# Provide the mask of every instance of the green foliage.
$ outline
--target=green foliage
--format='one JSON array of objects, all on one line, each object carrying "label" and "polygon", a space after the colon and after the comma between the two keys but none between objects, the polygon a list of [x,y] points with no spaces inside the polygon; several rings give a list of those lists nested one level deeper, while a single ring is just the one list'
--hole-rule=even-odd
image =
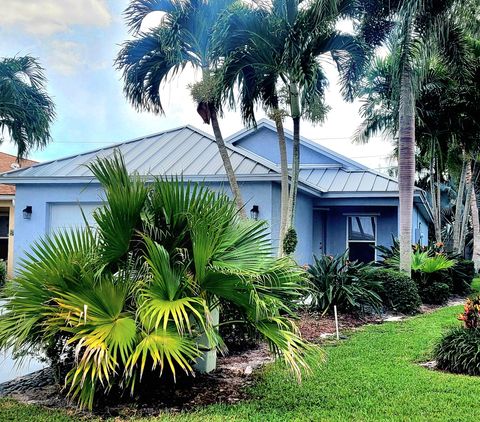
[{"label": "green foliage", "polygon": [[391,269],[374,267],[363,270],[361,275],[362,279],[375,280],[381,284],[381,288],[379,294],[385,307],[392,310],[405,314],[413,314],[418,313],[421,301],[416,283],[404,273]]},{"label": "green foliage", "polygon": [[[67,393],[83,407],[92,408],[97,391],[109,392],[114,386],[133,393],[139,384],[159,377],[163,380],[169,374],[175,379],[179,373],[190,375],[195,371],[193,365],[204,349],[224,347],[211,313],[222,303],[234,307],[247,326],[265,339],[276,354],[281,355],[297,378],[307,365],[303,354],[311,347],[301,339],[291,317],[295,316],[290,305],[301,296],[306,277],[304,271],[288,258],[272,258],[265,222],[240,220],[234,203],[224,195],[215,193],[203,186],[176,179],[158,178],[147,187],[137,175],[129,176],[120,155],[116,153],[112,159],[98,159],[89,167],[104,188],[106,204],[93,213],[97,227],[56,233],[35,243],[18,276],[4,288],[5,307],[0,323],[0,346],[21,354],[42,350],[57,364],[69,368],[65,380]],[[65,351],[66,359],[57,356],[60,350]]]},{"label": "green foliage", "polygon": [[436,346],[434,352],[434,356],[437,362],[437,368],[455,373],[471,375],[480,375],[480,354],[478,353],[480,342],[480,328],[470,329],[466,329],[462,327],[456,327],[448,332],[440,341]]},{"label": "green foliage", "polygon": [[424,303],[431,304],[443,304],[447,302],[450,295],[451,294],[449,285],[445,283],[439,282],[432,282],[428,283],[419,283],[419,293],[421,298]]},{"label": "green foliage", "polygon": [[4,286],[5,283],[7,278],[7,273],[6,262],[4,261],[0,261],[0,287]]},{"label": "green foliage", "polygon": [[297,245],[298,241],[296,230],[292,227],[290,227],[287,231],[284,238],[283,243],[283,249],[285,254],[289,255],[294,253]]},{"label": "green foliage", "polygon": [[333,257],[324,255],[319,258],[314,256],[314,264],[309,267],[308,271],[311,276],[312,287],[310,292],[311,298],[311,305],[313,309],[325,313],[332,311],[334,304],[338,307],[340,311],[349,312],[355,312],[364,311],[368,308],[378,311],[381,305],[381,298],[376,292],[380,291],[381,286],[379,281],[368,278],[361,277],[360,271],[364,266],[356,262],[350,262],[348,259],[348,249],[344,254]]},{"label": "green foliage", "polygon": [[46,85],[46,80],[43,69],[35,58],[28,56],[10,58],[0,58],[0,135],[4,132],[8,134],[16,147],[18,157],[24,157],[31,149],[44,147],[50,140],[50,126],[55,116],[54,103],[45,91]]},{"label": "green foliage", "polygon": [[475,275],[475,267],[473,261],[470,260],[458,259],[454,266],[450,267],[450,273],[452,280],[452,293],[460,295],[465,295],[471,292],[472,288],[471,286]]}]

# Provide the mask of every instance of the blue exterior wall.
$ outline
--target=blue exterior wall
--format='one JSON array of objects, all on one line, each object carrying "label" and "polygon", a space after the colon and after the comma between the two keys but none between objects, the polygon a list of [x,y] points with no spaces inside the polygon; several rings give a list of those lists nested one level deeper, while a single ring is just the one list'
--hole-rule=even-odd
[{"label": "blue exterior wall", "polygon": [[[277,134],[273,131],[267,128],[259,128],[258,130],[248,135],[234,143],[235,146],[243,148],[269,160],[270,161],[276,164],[280,164],[280,159]],[[301,164],[337,164],[337,161],[301,144],[300,148]],[[291,163],[292,141],[289,137],[286,137],[288,162]]]},{"label": "blue exterior wall", "polygon": [[[392,235],[397,238],[398,234],[398,218],[397,207],[389,206],[378,207],[364,206],[341,206],[339,207],[331,207],[325,211],[325,239],[326,243],[324,248],[325,254],[332,255],[337,255],[345,252],[347,245],[347,217],[352,214],[376,216],[377,224],[377,245],[391,246],[392,242]],[[315,220],[314,225],[322,223]]]},{"label": "blue exterior wall", "polygon": [[428,224],[426,220],[423,215],[419,211],[419,209],[415,206],[413,211],[412,224],[412,243],[414,244],[418,243],[423,246],[428,245]]},{"label": "blue exterior wall", "polygon": [[[25,252],[30,250],[30,245],[36,240],[48,232],[49,216],[48,211],[50,204],[57,203],[101,203],[101,190],[98,185],[92,184],[87,185],[59,184],[38,184],[34,185],[16,185],[15,225],[14,240],[14,266],[17,270],[19,261],[25,256]],[[28,205],[32,206],[32,215],[30,220],[24,220],[22,210]]]}]

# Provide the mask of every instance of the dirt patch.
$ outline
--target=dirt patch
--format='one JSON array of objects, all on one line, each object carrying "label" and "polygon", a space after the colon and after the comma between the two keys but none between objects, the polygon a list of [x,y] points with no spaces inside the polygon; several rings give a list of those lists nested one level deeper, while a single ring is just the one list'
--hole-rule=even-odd
[{"label": "dirt patch", "polygon": [[[302,312],[300,315],[300,320],[298,321],[298,325],[303,338],[311,342],[321,342],[326,337],[335,335],[335,320],[333,316],[328,315],[322,316],[321,313],[315,312]],[[356,317],[349,315],[339,315],[339,332],[349,331],[367,324],[378,324],[383,322],[382,318],[377,315],[369,315],[362,317]]]}]

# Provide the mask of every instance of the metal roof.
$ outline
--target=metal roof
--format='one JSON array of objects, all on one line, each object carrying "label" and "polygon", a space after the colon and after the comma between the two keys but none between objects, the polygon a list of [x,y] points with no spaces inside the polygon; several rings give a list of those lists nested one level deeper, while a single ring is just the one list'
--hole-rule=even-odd
[{"label": "metal roof", "polygon": [[[110,157],[116,149],[122,154],[127,168],[129,172],[136,172],[141,175],[180,175],[204,178],[215,176],[222,178],[226,177],[224,167],[214,139],[210,135],[190,126],[186,126],[145,137],[132,140],[89,152],[38,164],[28,168],[8,172],[0,175],[0,180],[5,179],[5,182],[17,183],[27,179],[78,178],[92,177],[91,171],[86,166],[99,157]],[[275,165],[259,157],[252,156],[228,144],[227,147],[234,171],[238,176],[279,175]]]},{"label": "metal roof", "polygon": [[[54,182],[61,183],[90,180],[93,176],[86,166],[97,158],[112,156],[116,148],[122,154],[129,173],[136,172],[142,176],[155,175],[183,175],[186,179],[201,180],[226,180],[226,175],[216,143],[212,136],[194,127],[188,125],[182,127],[116,144],[89,152],[38,164],[29,167],[0,174],[0,182],[16,184],[21,183],[47,183]],[[300,182],[303,188],[317,195],[322,193],[337,194],[344,194],[356,192],[374,193],[387,195],[398,192],[398,182],[387,176],[365,168],[351,169],[339,164],[338,166],[324,165],[315,165],[301,166],[300,175]],[[280,170],[277,165],[245,149],[236,147],[231,143],[226,144],[236,176],[240,180],[250,180],[260,178],[280,179]]]},{"label": "metal roof", "polygon": [[398,182],[394,179],[371,170],[347,170],[343,168],[330,168],[300,169],[300,179],[326,192],[398,192]]}]

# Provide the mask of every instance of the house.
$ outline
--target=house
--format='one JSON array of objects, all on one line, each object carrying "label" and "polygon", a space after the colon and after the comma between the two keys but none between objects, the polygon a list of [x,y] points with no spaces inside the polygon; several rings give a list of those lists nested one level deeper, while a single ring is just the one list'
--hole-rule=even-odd
[{"label": "house", "polygon": [[[32,240],[59,229],[86,224],[83,215],[91,221],[91,212],[101,204],[101,189],[85,165],[100,157],[111,156],[116,148],[123,154],[128,170],[143,175],[183,175],[184,179],[207,183],[212,189],[229,191],[226,175],[213,137],[191,126],[186,126],[121,143],[105,148],[36,165],[26,169],[19,169],[0,176],[0,182],[16,185],[17,191],[17,204],[16,219],[21,221],[15,232],[15,263],[24,257]],[[296,228],[299,241],[296,253],[296,260],[302,264],[312,262],[313,254],[339,254],[349,248],[351,258],[366,261],[376,259],[374,245],[389,245],[398,233],[398,185],[396,180],[377,172],[306,139],[301,139],[301,165],[296,220]],[[248,212],[255,205],[260,217],[269,223],[272,246],[277,247],[280,218],[280,182],[279,157],[275,128],[271,121],[261,120],[256,129],[244,129],[226,140],[232,162]],[[426,243],[428,239],[428,226],[432,219],[431,211],[423,191],[416,189],[414,201],[412,242]],[[31,210],[30,218],[24,220],[23,209]],[[287,143],[291,151],[292,134],[287,132]]]},{"label": "house", "polygon": [[[14,219],[15,197],[15,186],[0,184],[0,260],[7,262],[7,271],[9,276],[13,275],[13,252],[14,230]],[[37,163],[36,161],[28,160],[25,159],[18,161],[16,156],[0,152],[0,172],[6,172],[17,169],[25,168]]]}]

